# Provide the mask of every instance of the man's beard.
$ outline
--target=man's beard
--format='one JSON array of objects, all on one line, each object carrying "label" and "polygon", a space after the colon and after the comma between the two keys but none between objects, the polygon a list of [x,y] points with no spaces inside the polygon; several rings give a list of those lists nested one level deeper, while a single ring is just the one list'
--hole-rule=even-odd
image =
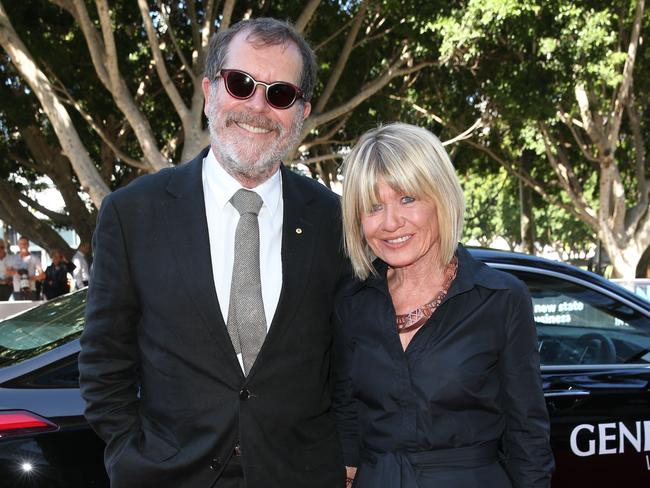
[{"label": "man's beard", "polygon": [[[236,178],[241,177],[259,184],[267,180],[276,171],[280,161],[298,144],[303,126],[302,110],[297,110],[289,132],[279,124],[263,116],[247,112],[230,112],[218,114],[215,105],[209,108],[208,119],[211,146],[215,149],[217,158],[226,171]],[[247,124],[276,132],[277,136],[273,141],[264,148],[260,148],[258,144],[250,144],[244,139],[232,139],[232,134],[227,134],[225,129],[237,122]],[[218,134],[219,128],[224,131],[223,137]]]}]

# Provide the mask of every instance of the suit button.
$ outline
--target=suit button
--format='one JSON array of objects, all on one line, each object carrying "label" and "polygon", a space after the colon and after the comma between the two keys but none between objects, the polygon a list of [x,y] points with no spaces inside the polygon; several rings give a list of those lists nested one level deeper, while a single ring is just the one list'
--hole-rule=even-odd
[{"label": "suit button", "polygon": [[246,401],[251,397],[251,393],[247,388],[243,388],[239,393],[239,397],[241,399],[239,400]]},{"label": "suit button", "polygon": [[221,458],[217,457],[212,459],[210,465],[210,469],[214,470],[218,470],[221,466],[222,462]]}]

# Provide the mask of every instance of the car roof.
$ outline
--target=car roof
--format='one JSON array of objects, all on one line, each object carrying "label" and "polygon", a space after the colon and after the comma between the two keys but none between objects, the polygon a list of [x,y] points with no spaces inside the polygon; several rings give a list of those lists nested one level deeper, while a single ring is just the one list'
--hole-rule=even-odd
[{"label": "car roof", "polygon": [[548,271],[565,275],[585,281],[610,290],[622,296],[647,310],[650,310],[650,302],[629,290],[595,273],[565,263],[544,258],[515,252],[487,248],[471,247],[467,247],[468,250],[475,259],[487,263],[497,265],[504,265],[520,267],[533,268],[537,270]]}]

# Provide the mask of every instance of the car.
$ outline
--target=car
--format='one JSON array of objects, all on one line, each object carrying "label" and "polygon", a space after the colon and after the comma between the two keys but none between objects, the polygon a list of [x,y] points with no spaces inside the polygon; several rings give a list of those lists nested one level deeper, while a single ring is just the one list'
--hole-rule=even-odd
[{"label": "car", "polygon": [[[469,249],[473,256],[491,266],[514,275],[526,283],[531,293],[538,336],[544,392],[551,420],[551,440],[556,462],[552,486],[556,488],[583,486],[650,486],[650,302],[599,276],[572,266],[522,254],[484,249]],[[77,359],[80,335],[83,329],[86,290],[60,297],[0,323],[0,478],[2,486],[20,487],[45,486],[49,488],[109,486],[103,464],[103,443],[88,426],[83,417],[83,402],[79,394]]]}]

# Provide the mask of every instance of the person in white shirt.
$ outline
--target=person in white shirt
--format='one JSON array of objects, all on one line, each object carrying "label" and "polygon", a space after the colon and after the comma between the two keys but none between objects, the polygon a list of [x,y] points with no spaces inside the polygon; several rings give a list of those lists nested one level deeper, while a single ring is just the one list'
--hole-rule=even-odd
[{"label": "person in white shirt", "polygon": [[40,259],[29,252],[29,240],[22,235],[18,241],[19,253],[14,255],[11,260],[12,268],[16,271],[13,275],[13,295],[15,300],[36,300],[36,282],[44,280],[44,274]]},{"label": "person in white shirt", "polygon": [[89,285],[90,276],[88,258],[91,248],[89,243],[84,241],[79,244],[77,250],[72,259],[72,263],[76,266],[73,272],[73,276],[75,284],[75,289],[80,289]]},{"label": "person in white shirt", "polygon": [[345,485],[345,469],[330,407],[330,370],[333,329],[330,321],[335,290],[349,268],[343,253],[339,198],[319,182],[296,173],[280,163],[299,142],[315,84],[316,58],[304,39],[291,25],[272,19],[253,19],[240,22],[214,36],[207,53],[203,86],[211,145],[189,162],[142,177],[104,198],[93,240],[93,267],[79,358],[80,386],[88,422],[106,443],[105,464],[113,488],[241,487],[252,488],[339,488]]}]

